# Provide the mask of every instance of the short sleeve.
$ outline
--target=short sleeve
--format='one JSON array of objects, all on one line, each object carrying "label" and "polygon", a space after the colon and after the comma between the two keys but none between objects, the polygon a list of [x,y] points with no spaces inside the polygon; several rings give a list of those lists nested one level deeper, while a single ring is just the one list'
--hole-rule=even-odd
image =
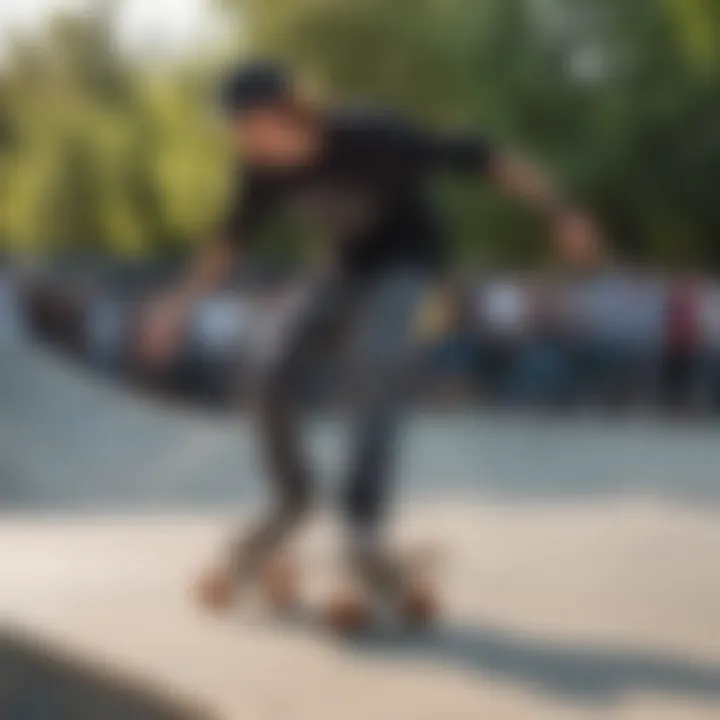
[{"label": "short sleeve", "polygon": [[379,147],[384,149],[387,159],[393,158],[395,162],[408,168],[426,172],[454,172],[466,174],[484,174],[490,167],[493,154],[491,144],[485,139],[476,134],[427,129],[402,120],[393,120],[381,125],[378,133]]},{"label": "short sleeve", "polygon": [[431,169],[446,170],[461,173],[470,173],[487,174],[492,162],[493,150],[491,144],[481,137],[468,134],[452,133],[432,133],[422,137],[424,159]]},{"label": "short sleeve", "polygon": [[342,124],[340,138],[345,140],[344,146],[352,147],[357,154],[388,172],[392,178],[398,173],[427,173],[448,171],[469,174],[483,174],[490,168],[493,154],[492,144],[479,135],[426,129],[401,117],[386,114],[356,113]]}]

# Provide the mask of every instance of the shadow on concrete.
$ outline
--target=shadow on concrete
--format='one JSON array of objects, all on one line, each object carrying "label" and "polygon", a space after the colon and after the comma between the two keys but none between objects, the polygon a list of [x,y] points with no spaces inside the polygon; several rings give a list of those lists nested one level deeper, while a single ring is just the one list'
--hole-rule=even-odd
[{"label": "shadow on concrete", "polygon": [[0,634],[0,720],[210,720],[211,716],[198,708],[186,707],[186,703],[104,670],[85,664],[15,633]]},{"label": "shadow on concrete", "polygon": [[436,628],[420,634],[408,633],[373,634],[357,641],[357,648],[364,652],[440,662],[492,679],[521,683],[531,686],[540,691],[591,704],[612,703],[628,692],[651,692],[720,702],[720,666],[708,665],[639,651],[571,644],[519,636],[488,627],[456,625]]}]

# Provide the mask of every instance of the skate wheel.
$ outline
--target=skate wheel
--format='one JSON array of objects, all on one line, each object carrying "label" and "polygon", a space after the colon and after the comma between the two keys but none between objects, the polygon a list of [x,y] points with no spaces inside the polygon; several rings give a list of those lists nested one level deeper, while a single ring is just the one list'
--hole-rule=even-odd
[{"label": "skate wheel", "polygon": [[218,613],[228,610],[232,606],[235,595],[235,583],[231,574],[225,570],[216,569],[207,572],[200,577],[195,587],[195,596],[198,603],[203,609]]},{"label": "skate wheel", "polygon": [[429,588],[421,587],[423,588],[415,588],[408,592],[401,602],[401,612],[404,620],[412,627],[418,629],[425,628],[432,624],[439,614],[439,604],[436,597]]},{"label": "skate wheel", "polygon": [[266,602],[275,612],[286,612],[290,610],[297,604],[299,597],[299,575],[296,565],[287,558],[275,558],[266,566],[263,577],[263,590]]},{"label": "skate wheel", "polygon": [[354,635],[360,633],[368,627],[370,620],[370,612],[367,604],[357,597],[349,595],[336,597],[330,604],[326,613],[326,623],[329,628],[343,635]]}]

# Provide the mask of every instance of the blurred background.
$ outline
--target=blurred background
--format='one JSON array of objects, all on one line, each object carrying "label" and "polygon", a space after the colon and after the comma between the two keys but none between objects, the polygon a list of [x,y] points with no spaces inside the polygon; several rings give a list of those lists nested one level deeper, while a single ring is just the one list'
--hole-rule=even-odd
[{"label": "blurred background", "polygon": [[[268,56],[286,61],[316,93],[338,102],[374,101],[435,123],[482,129],[498,143],[516,147],[544,162],[570,191],[596,213],[616,253],[616,265],[569,275],[552,266],[542,221],[490,190],[459,182],[436,187],[439,200],[451,223],[454,269],[433,308],[428,306],[428,401],[511,405],[645,407],[705,416],[720,411],[720,287],[717,283],[720,168],[720,12],[713,0],[573,0],[483,0],[368,2],[284,2],[281,8],[252,0],[218,3],[185,0],[175,3],[99,0],[72,2],[46,1],[2,10],[3,49],[0,70],[0,246],[3,252],[3,306],[14,296],[24,327],[97,368],[137,379],[131,352],[139,302],[172,278],[224,210],[231,162],[214,105],[214,80],[238,56]],[[279,220],[233,283],[198,308],[184,351],[166,371],[144,379],[146,386],[216,404],[242,396],[241,364],[253,341],[252,330],[309,259],[304,234]]]},{"label": "blurred background", "polygon": [[[222,717],[324,717],[431,717],[576,718],[716,718],[720,692],[720,601],[718,500],[720,385],[720,5],[715,0],[36,0],[0,4],[0,512],[0,545],[0,613],[115,661],[223,707]],[[434,124],[472,128],[538,159],[597,217],[613,250],[612,263],[570,271],[553,263],[543,220],[477,183],[442,182],[433,188],[451,229],[452,266],[421,315],[426,361],[403,474],[412,501],[430,495],[437,504],[408,510],[410,532],[437,533],[452,547],[450,631],[424,644],[394,649],[392,664],[356,666],[354,658],[302,644],[263,646],[269,629],[245,628],[245,651],[182,613],[183,585],[202,552],[218,543],[216,520],[167,520],[171,512],[244,510],[259,497],[253,445],[244,415],[253,387],[252,368],[304,286],[311,255],[305,230],[278,219],[229,284],[197,306],[181,351],[162,369],[138,364],[134,349],[143,304],[177,276],[226,208],[233,163],[216,108],[215,81],[238,58],[259,56],[283,60],[317,96],[332,102],[377,102]],[[308,399],[331,412],[348,400],[333,368],[322,367],[307,390]],[[317,451],[331,462],[338,454],[338,424],[326,417],[317,426]],[[99,513],[161,511],[157,525],[127,519],[95,524]],[[39,522],[15,511],[44,514],[61,508],[76,519]],[[339,697],[362,697],[357,714],[328,691],[328,676]],[[275,702],[277,676],[298,678]],[[425,696],[402,680],[424,678]],[[238,687],[218,655],[244,678]],[[268,659],[250,663],[246,647]]]}]

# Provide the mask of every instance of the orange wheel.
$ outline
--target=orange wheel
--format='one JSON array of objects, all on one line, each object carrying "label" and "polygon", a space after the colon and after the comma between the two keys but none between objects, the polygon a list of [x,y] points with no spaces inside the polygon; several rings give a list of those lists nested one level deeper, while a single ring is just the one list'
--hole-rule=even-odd
[{"label": "orange wheel", "polygon": [[414,628],[421,628],[429,626],[435,620],[439,613],[439,602],[434,592],[428,586],[418,586],[407,591],[402,599],[400,610],[405,621]]},{"label": "orange wheel", "polygon": [[195,586],[195,593],[196,599],[200,606],[206,610],[218,613],[228,610],[234,602],[236,589],[235,578],[227,569],[216,568],[206,572],[200,577]]},{"label": "orange wheel", "polygon": [[296,565],[287,558],[278,557],[269,562],[263,574],[262,586],[265,599],[272,609],[278,612],[284,612],[289,610],[297,604],[299,597],[299,573]]},{"label": "orange wheel", "polygon": [[357,596],[349,593],[339,594],[332,599],[327,609],[326,616],[327,626],[343,635],[353,635],[363,631],[369,625],[371,613],[367,603]]}]

